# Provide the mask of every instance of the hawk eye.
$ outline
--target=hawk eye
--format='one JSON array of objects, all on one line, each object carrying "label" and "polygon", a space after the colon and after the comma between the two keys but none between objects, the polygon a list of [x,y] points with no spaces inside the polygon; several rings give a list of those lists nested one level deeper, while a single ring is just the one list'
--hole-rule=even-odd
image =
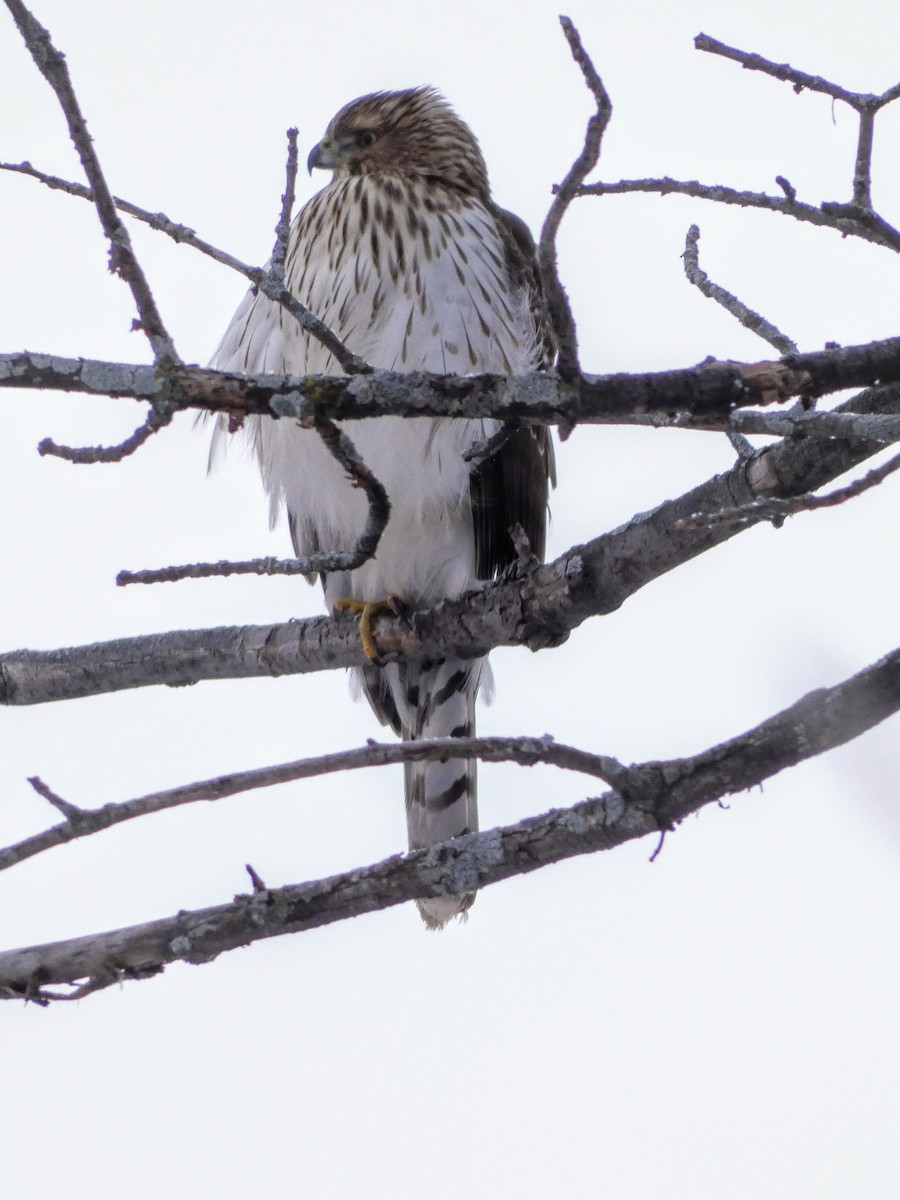
[{"label": "hawk eye", "polygon": [[361,147],[369,147],[373,145],[376,140],[376,134],[370,130],[365,130],[360,132],[357,139],[358,143]]}]

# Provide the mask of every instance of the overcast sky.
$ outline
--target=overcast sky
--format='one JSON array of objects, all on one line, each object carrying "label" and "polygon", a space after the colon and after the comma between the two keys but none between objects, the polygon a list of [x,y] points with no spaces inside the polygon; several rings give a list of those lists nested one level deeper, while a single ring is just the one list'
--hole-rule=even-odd
[{"label": "overcast sky", "polygon": [[[651,866],[649,840],[483,890],[466,925],[427,936],[412,905],[253,948],[52,1009],[0,1006],[0,1070],[6,1101],[0,1137],[3,1194],[186,1198],[605,1196],[622,1200],[880,1198],[897,1192],[900,1113],[900,824],[897,722],[685,822]],[[284,129],[297,124],[303,158],[340,105],[366,91],[432,82],[444,91],[481,139],[497,200],[539,229],[551,192],[579,149],[591,103],[547,0],[359,3],[37,0],[35,11],[64,51],[112,189],[258,264],[268,256],[283,182]],[[812,688],[844,679],[898,644],[897,478],[850,505],[751,530],[640,592],[617,614],[585,623],[557,652],[496,652],[497,703],[479,713],[480,733],[544,734],[628,761],[693,754],[762,720]],[[77,467],[35,455],[42,436],[81,445],[118,441],[143,418],[131,403],[3,392],[6,433],[0,446],[0,649],[56,647],[168,629],[288,620],[321,612],[321,594],[298,579],[221,580],[116,590],[117,569],[288,552],[286,530],[270,532],[255,470],[238,454],[207,481],[205,440],[186,415],[122,465]],[[781,173],[807,202],[849,199],[855,135],[848,108],[693,50],[698,31],[862,90],[880,92],[900,79],[897,7],[886,0],[766,0],[734,6],[711,0],[582,0],[569,10],[614,99],[601,176],[670,175],[769,191]],[[782,218],[675,198],[617,197],[579,201],[560,238],[560,267],[576,309],[586,370],[608,372],[687,366],[704,358],[764,359],[769,349],[683,281],[680,257],[688,224],[700,224],[702,265],[807,349],[898,334],[898,264],[890,252]],[[0,947],[55,940],[223,902],[247,888],[246,861],[273,887],[375,861],[405,846],[400,769],[300,783],[146,819],[45,854],[0,876]],[[337,672],[303,677],[152,689],[0,714],[0,846],[57,820],[25,783],[35,773],[70,800],[90,807],[221,773],[357,745],[382,731]],[[106,248],[90,206],[19,177],[0,177],[0,348],[148,362],[127,287],[106,271]],[[599,534],[728,467],[734,455],[723,435],[580,428],[561,449],[548,554]],[[240,277],[140,227],[133,239],[183,359],[205,363],[245,289]],[[0,157],[81,179],[57,104],[5,13],[0,17]],[[581,799],[597,787],[569,773],[482,765],[479,791],[484,828]],[[877,119],[873,199],[888,220],[900,222],[900,102]],[[302,178],[300,202],[324,182]]]}]

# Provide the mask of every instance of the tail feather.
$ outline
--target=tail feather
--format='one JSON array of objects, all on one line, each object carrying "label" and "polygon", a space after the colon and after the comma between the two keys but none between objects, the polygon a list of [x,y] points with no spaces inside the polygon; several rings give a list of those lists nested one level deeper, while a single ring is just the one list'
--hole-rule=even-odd
[{"label": "tail feather", "polygon": [[[475,736],[475,701],[483,664],[481,660],[447,659],[434,662],[406,662],[364,668],[363,687],[381,720],[391,723],[404,740]],[[409,848],[419,849],[478,829],[476,761],[471,758],[405,763],[405,793]],[[475,893],[417,901],[423,919],[428,928],[439,928],[471,907]]]}]

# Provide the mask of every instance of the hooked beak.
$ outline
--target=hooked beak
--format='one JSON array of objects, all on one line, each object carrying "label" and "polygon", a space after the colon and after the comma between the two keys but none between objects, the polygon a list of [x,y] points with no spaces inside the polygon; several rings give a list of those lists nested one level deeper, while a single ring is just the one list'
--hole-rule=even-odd
[{"label": "hooked beak", "polygon": [[307,167],[310,174],[314,168],[327,169],[336,169],[338,165],[333,146],[329,138],[325,138],[313,147],[309,154],[307,161]]}]

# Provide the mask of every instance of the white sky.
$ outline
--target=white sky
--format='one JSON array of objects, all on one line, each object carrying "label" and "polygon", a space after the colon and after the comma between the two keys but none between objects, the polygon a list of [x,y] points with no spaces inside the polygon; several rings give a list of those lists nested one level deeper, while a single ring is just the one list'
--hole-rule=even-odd
[{"label": "white sky", "polygon": [[[617,1200],[888,1197],[898,1189],[900,828],[896,723],[684,823],[652,866],[649,840],[483,891],[466,926],[428,937],[411,906],[257,947],[49,1010],[0,1006],[0,1073],[6,1098],[0,1145],[3,1194],[196,1198],[608,1196]],[[361,3],[39,1],[36,11],[65,53],[112,189],[259,263],[268,255],[283,180],[284,128],[296,122],[304,155],[339,105],[368,90],[435,82],[481,137],[497,198],[539,228],[550,192],[579,148],[590,103],[547,2]],[[495,652],[498,701],[480,716],[481,733],[543,733],[629,761],[694,753],[895,648],[898,585],[895,479],[852,505],[748,532],[636,595],[617,615],[588,622],[556,653]],[[83,445],[119,440],[141,420],[137,405],[4,392],[0,459],[1,649],[62,646],[157,630],[282,620],[320,611],[320,595],[297,580],[215,581],[117,591],[117,569],[287,552],[286,531],[268,532],[259,484],[239,456],[207,482],[205,442],[186,417],[121,466],[83,468],[36,457],[41,436]],[[570,8],[616,106],[601,165],[604,178],[660,173],[767,190],[780,172],[811,202],[848,198],[856,124],[848,109],[692,50],[697,31],[872,92],[900,78],[896,7],[885,0],[723,3],[609,0]],[[564,225],[560,264],[578,315],[587,370],[660,370],[714,357],[765,358],[766,347],[683,281],[680,257],[688,224],[700,223],[702,265],[809,349],[897,334],[897,264],[889,252],[781,219],[677,198],[582,200]],[[405,844],[399,769],[304,783],[140,821],[44,855],[0,876],[0,946],[59,939],[225,901],[247,887],[246,861],[273,887],[379,859]],[[355,745],[381,731],[338,674],[151,690],[0,714],[0,845],[56,820],[24,781],[36,772],[72,802],[92,806],[232,770]],[[106,249],[90,207],[17,177],[0,177],[0,347],[147,362],[127,287],[106,272]],[[579,429],[561,449],[550,553],[602,532],[729,466],[733,454],[721,435]],[[134,240],[183,358],[205,362],[244,290],[240,278],[141,228]],[[0,157],[80,178],[57,105],[5,14],[0,20]],[[597,788],[569,773],[481,766],[484,827],[580,799]],[[900,103],[877,120],[874,200],[898,222]],[[324,181],[303,179],[301,201]]]}]

